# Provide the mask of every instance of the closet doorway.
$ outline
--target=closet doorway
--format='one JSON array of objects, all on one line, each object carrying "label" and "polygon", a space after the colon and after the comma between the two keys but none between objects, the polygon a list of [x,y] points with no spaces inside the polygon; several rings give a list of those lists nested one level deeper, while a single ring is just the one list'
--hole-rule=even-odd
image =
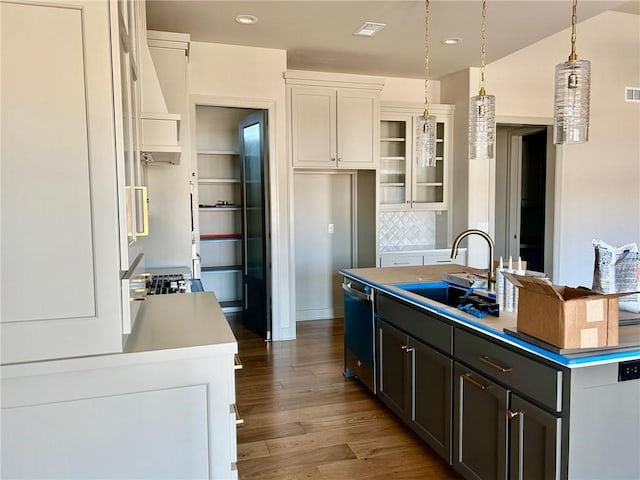
[{"label": "closet doorway", "polygon": [[496,146],[496,172],[495,229],[496,257],[501,256],[506,259],[519,257],[527,261],[528,270],[542,271],[551,277],[553,265],[554,188],[555,184],[555,147],[552,142],[552,129],[548,126],[514,125],[501,124],[497,125]]},{"label": "closet doorway", "polygon": [[196,160],[193,166],[193,231],[195,255],[194,270],[196,277],[201,279],[204,290],[215,292],[224,313],[241,312],[244,325],[269,341],[271,334],[271,287],[269,182],[268,175],[269,169],[267,111],[245,108],[195,104],[195,127]]}]

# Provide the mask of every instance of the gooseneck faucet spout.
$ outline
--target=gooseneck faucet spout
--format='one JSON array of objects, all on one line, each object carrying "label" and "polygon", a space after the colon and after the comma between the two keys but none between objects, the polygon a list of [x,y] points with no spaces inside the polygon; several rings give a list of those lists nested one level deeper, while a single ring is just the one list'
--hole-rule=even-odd
[{"label": "gooseneck faucet spout", "polygon": [[479,235],[487,241],[489,248],[488,282],[487,283],[488,291],[493,292],[495,291],[495,283],[496,279],[494,261],[494,253],[495,247],[493,239],[484,231],[477,229],[469,229],[460,233],[455,239],[452,246],[451,255],[451,259],[456,259],[458,252],[458,248],[461,241],[468,236],[474,234]]}]

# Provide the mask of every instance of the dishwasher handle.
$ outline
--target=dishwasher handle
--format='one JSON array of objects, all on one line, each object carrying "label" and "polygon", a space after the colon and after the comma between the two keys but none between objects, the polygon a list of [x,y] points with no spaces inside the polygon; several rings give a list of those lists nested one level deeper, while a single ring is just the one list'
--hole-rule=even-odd
[{"label": "dishwasher handle", "polygon": [[361,291],[357,289],[353,286],[352,282],[347,281],[343,281],[342,286],[343,289],[349,296],[357,298],[368,302],[372,302],[373,296],[370,287],[365,287],[365,291]]}]

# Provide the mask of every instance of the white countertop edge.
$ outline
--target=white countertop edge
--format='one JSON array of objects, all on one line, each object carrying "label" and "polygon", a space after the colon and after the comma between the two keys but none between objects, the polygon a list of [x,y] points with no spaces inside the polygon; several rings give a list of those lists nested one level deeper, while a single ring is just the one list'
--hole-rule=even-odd
[{"label": "white countertop edge", "polygon": [[126,353],[119,353],[82,357],[3,365],[0,369],[1,380],[20,377],[57,374],[99,369],[129,367],[135,365],[157,363],[172,361],[180,361],[201,359],[205,360],[234,355],[238,352],[237,343],[225,343],[221,344],[206,345]]}]

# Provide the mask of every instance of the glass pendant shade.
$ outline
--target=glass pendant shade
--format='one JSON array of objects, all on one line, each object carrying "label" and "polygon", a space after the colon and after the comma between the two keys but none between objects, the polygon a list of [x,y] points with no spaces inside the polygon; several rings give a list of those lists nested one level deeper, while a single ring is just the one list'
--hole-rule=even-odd
[{"label": "glass pendant shade", "polygon": [[588,141],[590,98],[590,62],[586,60],[570,60],[556,66],[555,73],[554,120],[554,144],[569,144],[582,143]]},{"label": "glass pendant shade", "polygon": [[436,166],[436,117],[433,115],[426,116],[422,115],[417,118],[415,136],[416,134],[416,161],[418,166],[423,167],[431,167]]},{"label": "glass pendant shade", "polygon": [[478,95],[470,99],[469,122],[469,151],[470,159],[475,160],[480,160],[494,158],[494,150],[496,126],[495,119],[495,95]]}]

